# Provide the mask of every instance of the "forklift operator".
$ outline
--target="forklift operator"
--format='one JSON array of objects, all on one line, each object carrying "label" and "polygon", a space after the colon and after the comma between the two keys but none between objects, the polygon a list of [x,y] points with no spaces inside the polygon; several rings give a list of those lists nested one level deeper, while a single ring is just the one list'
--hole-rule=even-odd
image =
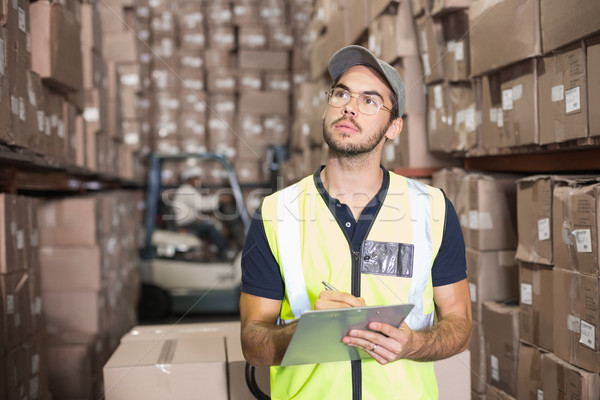
[{"label": "forklift operator", "polygon": [[[379,163],[385,142],[397,138],[402,129],[405,91],[399,72],[361,46],[347,46],[330,58],[329,71],[333,84],[327,94],[327,104],[323,116],[323,135],[329,147],[326,163],[312,175],[265,198],[251,223],[242,258],[241,339],[244,356],[251,365],[271,365],[271,399],[438,399],[438,389],[432,361],[446,358],[467,349],[471,334],[471,314],[469,290],[466,277],[465,245],[456,211],[441,190],[387,170]],[[410,303],[415,306],[401,327],[372,321],[366,330],[352,329],[339,340],[348,346],[360,348],[370,355],[369,359],[288,366],[279,366],[300,318],[304,310],[386,305]],[[340,290],[323,290],[322,281]]]},{"label": "forklift operator", "polygon": [[207,237],[215,244],[218,250],[218,255],[221,259],[226,260],[232,258],[228,249],[228,243],[225,237],[218,231],[213,223],[207,218],[202,216],[202,213],[213,212],[219,209],[219,200],[217,196],[206,194],[202,194],[200,190],[202,175],[202,171],[198,166],[186,168],[181,175],[181,184],[177,189],[173,199],[173,205],[175,209],[176,216],[175,220],[178,227],[196,235],[200,238]]}]

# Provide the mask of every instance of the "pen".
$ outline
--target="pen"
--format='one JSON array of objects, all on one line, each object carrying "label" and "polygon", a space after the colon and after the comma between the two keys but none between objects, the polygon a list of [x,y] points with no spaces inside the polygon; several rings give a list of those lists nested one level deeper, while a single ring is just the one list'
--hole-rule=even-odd
[{"label": "pen", "polygon": [[322,281],[323,284],[326,290],[338,292],[338,290],[334,287],[328,283],[324,281]]}]

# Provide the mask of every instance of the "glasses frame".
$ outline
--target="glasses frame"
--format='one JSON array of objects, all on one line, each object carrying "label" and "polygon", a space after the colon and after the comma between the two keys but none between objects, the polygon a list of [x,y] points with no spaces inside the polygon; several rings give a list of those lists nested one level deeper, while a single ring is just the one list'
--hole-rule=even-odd
[{"label": "glasses frame", "polygon": [[[332,107],[341,108],[345,106],[349,103],[351,98],[355,98],[358,101],[361,96],[369,96],[367,95],[359,94],[355,94],[345,89],[337,87],[324,92],[327,97],[327,104]],[[349,98],[347,102],[342,105],[336,106],[329,103],[335,90],[342,90],[349,94]],[[374,114],[368,114],[361,111],[364,115],[375,115],[382,109],[383,109],[391,113],[393,111],[385,105],[380,104]]]}]

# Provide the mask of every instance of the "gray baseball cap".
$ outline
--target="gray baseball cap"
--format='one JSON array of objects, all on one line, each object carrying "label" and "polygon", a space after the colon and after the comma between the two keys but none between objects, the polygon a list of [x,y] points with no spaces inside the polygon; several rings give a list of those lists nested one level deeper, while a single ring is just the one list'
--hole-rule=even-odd
[{"label": "gray baseball cap", "polygon": [[404,111],[405,101],[405,90],[403,82],[397,70],[387,63],[377,58],[368,50],[362,46],[354,45],[349,45],[337,51],[331,58],[328,65],[329,73],[334,82],[337,82],[343,73],[349,68],[356,65],[363,65],[371,67],[382,75],[387,81],[397,98],[397,113],[396,117],[402,117]]}]

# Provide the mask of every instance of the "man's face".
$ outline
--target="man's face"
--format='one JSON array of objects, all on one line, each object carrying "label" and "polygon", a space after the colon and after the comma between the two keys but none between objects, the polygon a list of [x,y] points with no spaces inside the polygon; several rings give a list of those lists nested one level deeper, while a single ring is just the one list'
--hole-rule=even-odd
[{"label": "man's face", "polygon": [[[323,120],[324,137],[326,142],[333,151],[343,155],[352,156],[369,153],[383,141],[390,126],[390,117],[389,112],[382,108],[376,115],[365,115],[359,112],[357,100],[354,96],[345,106],[339,107],[327,106]],[[392,108],[391,98],[392,94],[388,87],[374,71],[365,66],[353,66],[344,72],[336,86],[348,90],[352,95],[367,94],[380,98],[386,107]]]}]

